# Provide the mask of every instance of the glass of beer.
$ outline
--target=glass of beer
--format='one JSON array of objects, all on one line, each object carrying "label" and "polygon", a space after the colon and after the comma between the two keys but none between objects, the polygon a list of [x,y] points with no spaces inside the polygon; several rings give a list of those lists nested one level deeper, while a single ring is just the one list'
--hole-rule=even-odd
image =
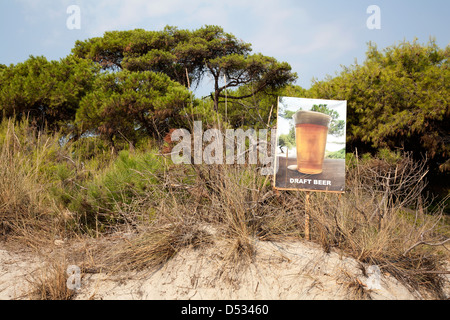
[{"label": "glass of beer", "polygon": [[309,174],[318,174],[322,173],[325,154],[325,149],[327,141],[328,129],[330,123],[332,119],[331,116],[322,113],[310,111],[298,111],[293,117],[295,124],[297,159],[297,169],[300,173]]}]

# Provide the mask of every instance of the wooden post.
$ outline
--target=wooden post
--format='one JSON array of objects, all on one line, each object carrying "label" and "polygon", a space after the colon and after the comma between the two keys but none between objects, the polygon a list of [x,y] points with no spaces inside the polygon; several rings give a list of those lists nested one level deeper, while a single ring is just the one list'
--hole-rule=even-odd
[{"label": "wooden post", "polygon": [[285,186],[287,189],[287,178],[289,170],[288,167],[288,147],[286,147],[286,168],[285,172],[286,170],[285,179]]},{"label": "wooden post", "polygon": [[274,188],[275,194],[278,198],[280,195],[280,194],[278,189]]},{"label": "wooden post", "polygon": [[309,215],[310,209],[309,200],[310,196],[310,192],[308,191],[306,192],[305,209],[305,238],[308,242],[309,241],[311,240],[310,233],[310,213]]}]

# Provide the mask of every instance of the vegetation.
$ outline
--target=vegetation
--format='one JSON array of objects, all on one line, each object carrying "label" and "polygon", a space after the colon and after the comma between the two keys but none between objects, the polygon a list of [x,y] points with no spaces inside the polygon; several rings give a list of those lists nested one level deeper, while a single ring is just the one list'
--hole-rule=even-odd
[{"label": "vegetation", "polygon": [[348,141],[352,151],[358,148],[363,152],[376,150],[385,147],[407,151],[412,151],[416,159],[427,157],[433,170],[445,171],[450,157],[450,151],[448,123],[450,116],[449,102],[450,98],[450,47],[440,49],[433,40],[426,45],[421,45],[415,41],[414,43],[404,42],[381,51],[374,45],[370,43],[366,59],[362,65],[356,64],[346,68],[337,77],[315,82],[310,92],[310,96],[348,101]]},{"label": "vegetation", "polygon": [[84,97],[76,114],[76,124],[80,134],[88,133],[101,135],[113,144],[116,139],[129,141],[134,145],[145,137],[157,138],[160,133],[167,132],[172,127],[183,123],[179,120],[181,111],[186,105],[190,97],[189,92],[179,84],[170,80],[167,75],[148,72],[133,73],[125,70],[116,73],[106,74],[98,77],[95,83],[95,89]]},{"label": "vegetation", "polygon": [[[449,119],[448,49],[440,49],[432,42],[425,47],[415,43],[403,43],[380,52],[370,45],[366,63],[346,68],[340,75],[315,84],[309,91],[291,84],[295,77],[288,65],[259,54],[251,55],[251,46],[218,27],[207,26],[193,32],[170,27],[160,31],[137,30],[106,33],[103,37],[77,42],[71,55],[58,62],[35,56],[15,66],[0,66],[0,241],[17,241],[37,249],[53,245],[56,239],[114,239],[114,244],[85,253],[83,270],[100,267],[107,271],[152,269],[161,266],[184,248],[226,244],[218,254],[223,260],[217,274],[235,276],[254,259],[256,241],[298,241],[305,237],[305,195],[299,191],[273,192],[270,177],[260,176],[257,165],[174,165],[167,154],[173,146],[170,136],[171,129],[190,126],[198,117],[219,128],[272,128],[276,123],[276,96],[298,96],[348,100],[349,110],[348,154],[344,148],[327,156],[347,159],[346,194],[315,193],[308,198],[311,218],[311,240],[320,244],[325,251],[337,250],[358,260],[363,268],[373,263],[413,290],[437,299],[443,298],[444,278],[440,275],[449,256],[450,229],[446,215],[449,197],[433,202],[425,192],[430,171],[443,175],[449,160],[447,123]],[[29,296],[41,299],[71,299],[74,295],[65,287],[67,258],[47,267],[47,271],[31,279],[33,289]],[[214,83],[211,97],[198,101],[187,89],[197,85],[205,75],[213,75]],[[346,280],[360,295],[362,288],[349,275]],[[342,129],[342,123],[336,122],[332,130],[338,135]],[[316,110],[326,113],[326,106],[316,106]],[[225,74],[228,86],[219,86]]]},{"label": "vegetation", "polygon": [[[305,232],[305,194],[298,192],[274,193],[268,178],[260,175],[256,166],[235,165],[231,166],[180,166],[171,164],[170,158],[156,155],[157,150],[140,149],[106,154],[99,148],[89,160],[76,157],[90,142],[59,146],[59,136],[40,136],[23,122],[22,126],[15,126],[9,121],[2,124],[2,174],[0,178],[0,194],[3,204],[0,210],[2,239],[11,241],[18,240],[32,247],[39,248],[51,245],[55,239],[78,239],[83,236],[102,238],[111,233],[132,232],[132,238],[101,249],[94,265],[90,262],[87,268],[101,268],[105,270],[145,270],[160,266],[184,248],[191,247],[198,248],[225,242],[227,250],[223,254],[222,274],[236,275],[252,261],[254,254],[254,241],[290,241],[303,239]],[[444,204],[431,208],[421,194],[424,187],[426,171],[424,163],[418,163],[406,154],[393,154],[386,151],[377,156],[349,157],[347,172],[347,193],[342,196],[331,194],[313,194],[309,200],[310,215],[312,220],[311,240],[322,245],[324,250],[339,250],[365,264],[378,264],[382,271],[390,274],[409,287],[435,298],[442,298],[443,279],[438,274],[449,253],[445,248],[450,235],[450,230],[444,219]],[[61,275],[44,272],[32,280],[35,292],[42,297],[72,297],[66,291],[52,294],[50,285],[63,289]],[[62,268],[58,263],[52,271],[61,272]]]},{"label": "vegetation", "polygon": [[[219,26],[206,26],[197,30],[179,30],[174,27],[167,27],[162,31],[150,31],[140,30],[117,32],[106,32],[104,37],[91,39],[84,42],[78,41],[73,51],[76,56],[93,59],[105,69],[120,70],[126,69],[133,72],[151,71],[165,73],[172,79],[187,87],[198,85],[206,74],[214,79],[214,86],[211,91],[211,97],[214,103],[214,110],[218,112],[220,99],[226,96],[222,93],[227,89],[250,84],[251,91],[247,94],[227,96],[231,99],[243,99],[267,89],[276,89],[296,80],[296,74],[292,73],[290,65],[286,63],[279,63],[273,58],[258,54],[250,55],[251,45],[238,39],[233,35],[225,32]],[[220,85],[225,76],[227,83]]]},{"label": "vegetation", "polygon": [[98,74],[98,70],[92,61],[80,59],[70,56],[59,61],[49,61],[44,57],[31,57],[26,61],[0,70],[0,115],[4,118],[16,117],[20,120],[24,117],[28,117],[34,121],[38,127],[46,126],[55,131],[61,128],[73,129],[73,121],[81,100],[93,87],[93,82]]}]

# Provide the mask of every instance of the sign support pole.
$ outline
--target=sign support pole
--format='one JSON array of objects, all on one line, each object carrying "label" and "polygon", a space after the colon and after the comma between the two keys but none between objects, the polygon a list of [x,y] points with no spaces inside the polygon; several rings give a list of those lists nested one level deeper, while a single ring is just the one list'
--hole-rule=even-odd
[{"label": "sign support pole", "polygon": [[310,203],[309,205],[310,192],[308,191],[306,192],[305,209],[305,238],[308,242],[309,241],[311,240],[310,233]]}]

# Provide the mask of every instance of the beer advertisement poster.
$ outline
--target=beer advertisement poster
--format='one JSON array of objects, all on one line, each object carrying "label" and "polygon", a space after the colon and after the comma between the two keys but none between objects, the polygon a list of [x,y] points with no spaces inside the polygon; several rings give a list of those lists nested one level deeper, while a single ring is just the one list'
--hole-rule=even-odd
[{"label": "beer advertisement poster", "polygon": [[347,101],[343,101],[286,97],[278,97],[277,132],[274,184],[275,188],[281,190],[296,190],[345,193],[345,188],[346,125]]}]

